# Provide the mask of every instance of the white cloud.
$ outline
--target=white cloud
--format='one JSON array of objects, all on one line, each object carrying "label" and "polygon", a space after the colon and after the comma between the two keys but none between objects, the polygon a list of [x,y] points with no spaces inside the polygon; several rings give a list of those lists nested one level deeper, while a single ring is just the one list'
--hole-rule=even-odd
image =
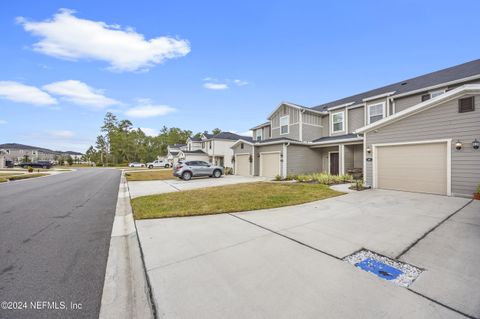
[{"label": "white cloud", "polygon": [[67,80],[52,83],[43,86],[43,89],[52,94],[58,95],[66,100],[75,104],[97,108],[101,108],[112,105],[119,104],[120,102],[104,96],[102,90],[95,89],[80,81],[74,80]]},{"label": "white cloud", "polygon": [[33,45],[34,50],[55,57],[73,60],[86,59],[91,59],[109,62],[110,69],[117,71],[132,71],[145,70],[168,59],[185,56],[191,50],[189,41],[166,36],[145,39],[143,35],[136,32],[131,28],[123,28],[118,25],[110,25],[104,22],[78,18],[73,15],[74,11],[63,8],[50,19],[41,22],[29,21],[22,17],[17,17],[17,22],[22,25],[25,30],[42,39]]},{"label": "white cloud", "polygon": [[249,82],[244,80],[236,79],[232,81],[234,82],[234,83],[239,86],[243,86],[249,84]]},{"label": "white cloud", "polygon": [[159,130],[157,129],[141,127],[139,128],[146,134],[144,135],[151,136],[157,136],[159,134]]},{"label": "white cloud", "polygon": [[51,96],[47,93],[37,88],[37,87],[25,85],[21,83],[12,81],[0,81],[0,97],[14,102],[21,103],[25,103],[37,105],[52,105],[57,104],[57,101]]},{"label": "white cloud", "polygon": [[206,89],[215,90],[224,90],[229,88],[230,87],[226,84],[222,83],[215,83],[208,82],[203,84],[203,85]]},{"label": "white cloud", "polygon": [[0,125],[2,124],[6,124],[9,123],[5,120],[0,120]]},{"label": "white cloud", "polygon": [[160,116],[168,114],[175,111],[175,109],[169,106],[165,105],[154,105],[150,99],[138,99],[139,105],[131,108],[125,111],[125,115],[136,118],[146,118]]},{"label": "white cloud", "polygon": [[52,130],[47,132],[49,136],[50,136],[54,138],[65,139],[72,138],[75,134],[74,132],[67,130]]}]

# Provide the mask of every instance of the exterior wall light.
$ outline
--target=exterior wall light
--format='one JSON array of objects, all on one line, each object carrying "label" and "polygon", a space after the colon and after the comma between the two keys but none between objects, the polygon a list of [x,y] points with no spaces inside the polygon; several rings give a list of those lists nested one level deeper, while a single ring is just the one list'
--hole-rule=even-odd
[{"label": "exterior wall light", "polygon": [[455,145],[456,149],[457,150],[461,150],[463,145],[458,139]]},{"label": "exterior wall light", "polygon": [[370,147],[367,147],[366,152],[370,154],[371,152],[371,151]]},{"label": "exterior wall light", "polygon": [[476,139],[472,142],[472,145],[473,149],[478,150],[480,146],[480,142]]}]

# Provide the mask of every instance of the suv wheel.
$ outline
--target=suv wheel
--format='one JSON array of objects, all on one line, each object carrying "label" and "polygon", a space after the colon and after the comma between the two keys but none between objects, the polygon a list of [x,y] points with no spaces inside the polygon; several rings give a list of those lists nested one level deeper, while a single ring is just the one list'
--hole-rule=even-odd
[{"label": "suv wheel", "polygon": [[170,167],[169,164],[165,164],[165,168],[169,168]]},{"label": "suv wheel", "polygon": [[213,177],[217,178],[221,177],[221,174],[222,176],[220,169],[219,171],[218,169],[213,172]]},{"label": "suv wheel", "polygon": [[188,171],[187,171],[182,174],[182,178],[183,180],[187,180],[187,181],[191,179],[192,177],[192,173]]},{"label": "suv wheel", "polygon": [[148,168],[151,169],[153,168],[153,165],[149,165]]}]

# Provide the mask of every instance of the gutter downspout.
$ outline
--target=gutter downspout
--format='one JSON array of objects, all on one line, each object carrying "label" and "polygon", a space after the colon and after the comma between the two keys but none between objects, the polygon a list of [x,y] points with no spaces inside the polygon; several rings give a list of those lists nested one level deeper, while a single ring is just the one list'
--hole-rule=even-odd
[{"label": "gutter downspout", "polygon": [[303,142],[303,114],[305,111],[305,109],[301,109],[299,113],[299,140]]}]

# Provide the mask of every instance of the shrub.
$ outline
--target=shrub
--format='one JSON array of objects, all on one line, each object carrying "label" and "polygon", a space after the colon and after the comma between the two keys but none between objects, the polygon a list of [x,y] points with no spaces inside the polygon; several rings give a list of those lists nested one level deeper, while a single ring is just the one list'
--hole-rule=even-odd
[{"label": "shrub", "polygon": [[281,181],[282,179],[280,175],[276,175],[275,177],[275,181]]},{"label": "shrub", "polygon": [[333,175],[325,173],[314,173],[310,174],[305,174],[296,176],[296,180],[300,182],[316,182],[322,184],[329,185],[343,183],[352,180],[352,176],[350,175]]},{"label": "shrub", "polygon": [[476,191],[478,193],[480,193],[480,184],[478,184]]},{"label": "shrub", "polygon": [[32,173],[34,169],[30,166],[28,166],[27,169],[29,173]]},{"label": "shrub", "polygon": [[224,170],[224,174],[227,175],[233,175],[233,168],[231,167],[225,167]]}]

